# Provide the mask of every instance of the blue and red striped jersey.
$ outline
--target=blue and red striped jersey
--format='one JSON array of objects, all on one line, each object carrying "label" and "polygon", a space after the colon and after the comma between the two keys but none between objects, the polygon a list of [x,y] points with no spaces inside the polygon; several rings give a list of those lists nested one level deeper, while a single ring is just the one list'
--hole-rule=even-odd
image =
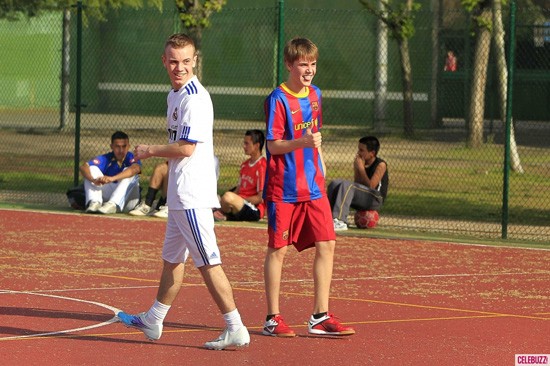
[{"label": "blue and red striped jersey", "polygon": [[[313,200],[323,197],[325,193],[325,181],[320,154],[317,148],[301,148],[285,154],[277,155],[272,155],[267,147],[266,151],[267,161],[266,176],[264,190],[264,198],[269,201],[294,203]],[[322,124],[321,101],[321,92],[319,88],[313,85],[309,86],[306,92],[299,94],[293,93],[283,83],[270,94],[266,99],[264,106],[266,118],[266,141],[283,140],[292,140],[302,137],[306,132],[307,128],[311,128],[312,133],[320,131]]]}]

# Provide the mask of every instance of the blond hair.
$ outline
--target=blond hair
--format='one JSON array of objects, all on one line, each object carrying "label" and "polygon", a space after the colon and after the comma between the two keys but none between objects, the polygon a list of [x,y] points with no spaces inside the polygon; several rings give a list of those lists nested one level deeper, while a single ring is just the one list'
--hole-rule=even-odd
[{"label": "blond hair", "polygon": [[166,40],[165,45],[165,51],[168,46],[177,49],[183,48],[189,45],[191,45],[195,50],[195,44],[192,38],[185,34],[181,33],[177,33],[172,35]]},{"label": "blond hair", "polygon": [[291,64],[295,61],[300,59],[304,59],[308,61],[312,61],[317,60],[319,52],[317,46],[310,40],[305,38],[295,37],[288,42],[285,46],[284,51],[284,58],[285,62]]}]

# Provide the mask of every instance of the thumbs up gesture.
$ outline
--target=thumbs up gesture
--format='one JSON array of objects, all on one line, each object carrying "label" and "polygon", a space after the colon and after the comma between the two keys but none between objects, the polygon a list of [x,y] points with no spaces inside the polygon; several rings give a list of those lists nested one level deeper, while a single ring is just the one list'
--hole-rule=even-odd
[{"label": "thumbs up gesture", "polygon": [[305,147],[312,147],[317,148],[321,146],[322,141],[322,137],[320,132],[318,132],[312,133],[312,132],[311,128],[307,128],[306,133],[302,136],[303,142],[304,140]]}]

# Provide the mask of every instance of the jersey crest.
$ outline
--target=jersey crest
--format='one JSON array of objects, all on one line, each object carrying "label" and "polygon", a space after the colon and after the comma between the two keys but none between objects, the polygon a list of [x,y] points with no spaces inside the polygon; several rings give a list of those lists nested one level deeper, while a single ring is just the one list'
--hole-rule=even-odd
[{"label": "jersey crest", "polygon": [[174,110],[173,114],[172,112],[172,117],[173,121],[177,121],[178,117],[178,109],[177,106]]}]

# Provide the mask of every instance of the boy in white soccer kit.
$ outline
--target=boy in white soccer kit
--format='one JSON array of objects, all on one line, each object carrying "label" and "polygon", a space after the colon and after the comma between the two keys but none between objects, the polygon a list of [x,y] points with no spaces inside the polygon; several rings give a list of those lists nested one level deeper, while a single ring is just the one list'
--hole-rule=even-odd
[{"label": "boy in white soccer kit", "polygon": [[173,89],[168,96],[167,123],[168,145],[137,145],[135,149],[136,159],[145,159],[153,156],[169,158],[169,165],[167,202],[169,209],[168,219],[162,254],[164,265],[156,300],[148,311],[134,316],[121,311],[116,315],[124,324],[141,330],[151,340],[159,339],[162,333],[163,321],[182,285],[184,273],[184,264],[189,254],[200,272],[211,295],[224,317],[226,328],[218,338],[203,345],[207,348],[212,349],[247,346],[251,340],[248,331],[244,325],[235,304],[231,286],[221,266],[221,258],[214,231],[214,221],[211,209],[219,207],[217,195],[217,184],[213,146],[213,108],[210,96],[193,73],[193,68],[196,63],[196,51],[192,39],[183,34],[174,34],[166,42],[162,59],[169,76]]},{"label": "boy in white soccer kit", "polygon": [[[212,212],[212,207],[219,207],[217,196],[217,185],[213,145],[213,107],[209,94],[194,75],[185,87],[177,91],[172,90],[168,96],[168,104],[167,127],[170,144],[175,143],[179,140],[184,140],[196,143],[193,154],[189,157],[168,160],[168,189],[167,202],[173,217],[169,215],[163,252],[163,258],[173,263],[184,262],[190,253],[196,266],[222,264],[213,229],[214,223]],[[202,241],[195,243],[197,235],[201,237]]]}]

